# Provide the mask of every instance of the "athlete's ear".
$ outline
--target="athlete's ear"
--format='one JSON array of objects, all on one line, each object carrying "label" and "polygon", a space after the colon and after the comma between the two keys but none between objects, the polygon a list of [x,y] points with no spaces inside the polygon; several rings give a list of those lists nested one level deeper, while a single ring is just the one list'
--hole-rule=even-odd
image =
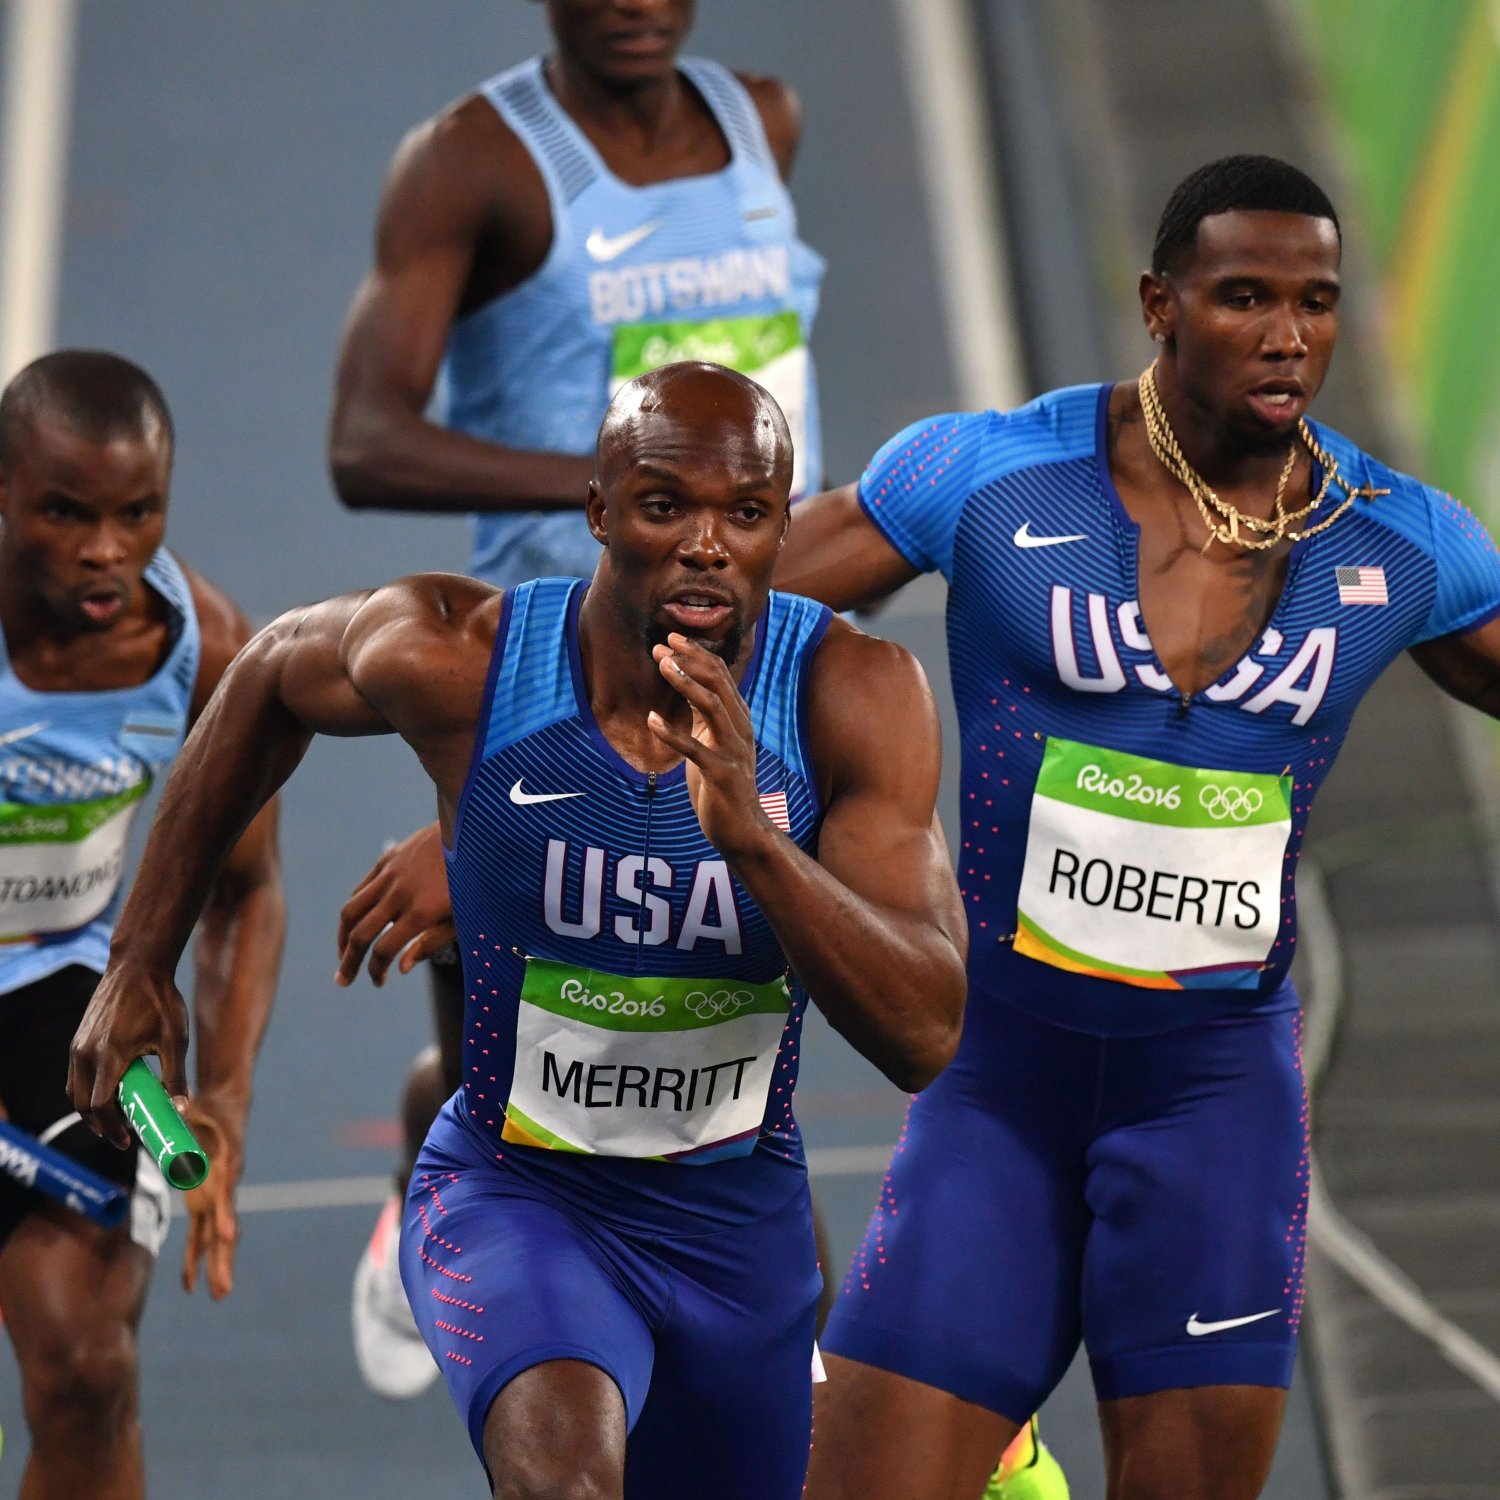
[{"label": "athlete's ear", "polygon": [[1146,330],[1155,342],[1164,343],[1175,334],[1176,305],[1175,292],[1166,274],[1147,270],[1140,275],[1139,293]]},{"label": "athlete's ear", "polygon": [[790,526],[792,504],[789,499],[783,511],[782,521],[778,541],[778,550],[784,545]]},{"label": "athlete's ear", "polygon": [[588,484],[585,509],[587,522],[590,532],[601,545],[608,545],[607,507],[597,480],[591,480]]}]

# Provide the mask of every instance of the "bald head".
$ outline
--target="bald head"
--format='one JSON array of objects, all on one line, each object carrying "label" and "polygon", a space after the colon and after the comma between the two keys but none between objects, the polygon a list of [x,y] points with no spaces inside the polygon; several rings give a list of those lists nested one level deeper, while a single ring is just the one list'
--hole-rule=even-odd
[{"label": "bald head", "polygon": [[683,453],[712,450],[730,466],[769,478],[783,497],[789,495],[793,463],[792,443],[784,414],[768,392],[744,375],[720,365],[686,361],[652,370],[628,382],[616,395],[606,413],[597,440],[596,463],[599,482],[606,495],[621,472],[643,463],[668,462]]},{"label": "bald head", "polygon": [[62,350],[39,358],[21,370],[0,394],[0,477],[10,471],[21,448],[45,418],[94,443],[104,443],[121,437],[163,444],[169,454],[173,441],[173,423],[164,398],[156,383],[140,366],[110,352],[89,350]]}]

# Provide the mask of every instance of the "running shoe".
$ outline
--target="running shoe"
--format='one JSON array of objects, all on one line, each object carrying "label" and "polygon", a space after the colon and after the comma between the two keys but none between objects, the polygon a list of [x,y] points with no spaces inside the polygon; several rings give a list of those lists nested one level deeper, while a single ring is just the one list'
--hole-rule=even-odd
[{"label": "running shoe", "polygon": [[1069,1500],[1069,1488],[1061,1467],[1040,1440],[1038,1419],[1034,1415],[1005,1452],[984,1493],[983,1500]]},{"label": "running shoe", "polygon": [[365,1384],[375,1393],[392,1400],[410,1399],[422,1393],[440,1373],[419,1332],[401,1281],[397,1250],[401,1216],[401,1201],[394,1195],[386,1201],[357,1268],[353,1284],[352,1323],[356,1362]]}]

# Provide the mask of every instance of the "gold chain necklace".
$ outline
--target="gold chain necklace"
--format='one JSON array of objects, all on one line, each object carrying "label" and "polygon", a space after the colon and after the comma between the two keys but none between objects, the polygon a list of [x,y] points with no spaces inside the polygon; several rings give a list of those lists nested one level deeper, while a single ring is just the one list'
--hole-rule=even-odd
[{"label": "gold chain necklace", "polygon": [[[1196,502],[1209,533],[1203,549],[1205,553],[1214,540],[1247,550],[1267,550],[1284,540],[1297,541],[1327,529],[1362,495],[1369,499],[1389,491],[1353,487],[1339,473],[1336,461],[1317,441],[1305,420],[1299,420],[1297,436],[1322,468],[1324,478],[1316,495],[1303,508],[1287,511],[1283,496],[1296,461],[1297,441],[1291,442],[1274,497],[1274,515],[1270,520],[1246,514],[1219,496],[1188,463],[1178,444],[1159,396],[1154,362],[1139,377],[1138,388],[1148,439],[1153,452],[1164,468],[1188,490]],[[1322,504],[1334,483],[1347,492],[1342,504],[1315,524],[1295,529]]]}]

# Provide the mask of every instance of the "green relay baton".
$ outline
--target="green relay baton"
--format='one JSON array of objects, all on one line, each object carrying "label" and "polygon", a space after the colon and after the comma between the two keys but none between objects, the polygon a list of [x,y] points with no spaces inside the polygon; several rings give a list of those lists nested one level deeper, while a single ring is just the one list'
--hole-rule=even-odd
[{"label": "green relay baton", "polygon": [[175,1188],[185,1191],[198,1187],[207,1178],[209,1167],[206,1155],[156,1075],[142,1058],[136,1058],[125,1071],[119,1087],[119,1099],[128,1123],[147,1152],[154,1158],[167,1181]]}]

